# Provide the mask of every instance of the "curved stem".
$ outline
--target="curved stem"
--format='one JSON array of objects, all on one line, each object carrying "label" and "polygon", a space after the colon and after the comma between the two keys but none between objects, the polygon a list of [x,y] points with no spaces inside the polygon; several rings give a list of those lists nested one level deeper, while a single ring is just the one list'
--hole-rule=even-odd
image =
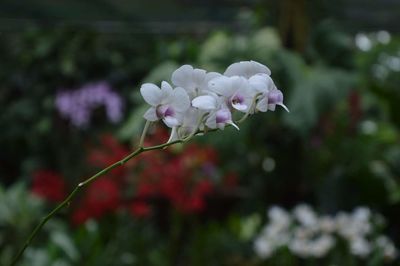
[{"label": "curved stem", "polygon": [[142,147],[143,145],[146,134],[151,123],[149,120],[146,120],[146,121],[141,137],[139,143],[139,147]]},{"label": "curved stem", "polygon": [[47,222],[50,219],[62,209],[70,204],[70,203],[73,198],[79,191],[81,189],[88,185],[99,177],[107,173],[113,169],[124,164],[133,158],[144,152],[153,150],[162,149],[166,147],[170,146],[174,144],[186,142],[188,140],[176,140],[171,142],[153,146],[147,147],[143,147],[141,146],[130,154],[122,159],[105,168],[77,185],[73,191],[66,197],[66,199],[53,209],[50,213],[45,216],[42,220],[34,229],[26,241],[13,260],[10,266],[14,266],[20,258],[26,249],[41,229]]}]

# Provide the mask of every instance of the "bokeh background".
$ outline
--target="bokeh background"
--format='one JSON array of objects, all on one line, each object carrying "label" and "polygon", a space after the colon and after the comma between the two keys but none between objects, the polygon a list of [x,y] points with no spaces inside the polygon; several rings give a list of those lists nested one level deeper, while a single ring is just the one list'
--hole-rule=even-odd
[{"label": "bokeh background", "polygon": [[[290,114],[281,109],[253,116],[241,125],[240,131],[230,128],[195,138],[191,143],[145,154],[94,182],[46,225],[18,263],[31,266],[109,265],[400,265],[395,246],[400,246],[400,2],[395,0],[350,0],[346,1],[302,0],[264,1],[260,0],[200,1],[189,0],[115,1],[21,1],[1,0],[0,5],[0,265],[8,265],[35,225],[83,179],[126,155],[134,149],[143,126],[142,116],[146,108],[138,90],[142,83],[169,80],[172,72],[183,63],[221,73],[229,64],[242,60],[256,60],[268,66],[277,85],[284,93]],[[145,144],[160,144],[168,138],[168,130],[160,125],[152,128]]]}]

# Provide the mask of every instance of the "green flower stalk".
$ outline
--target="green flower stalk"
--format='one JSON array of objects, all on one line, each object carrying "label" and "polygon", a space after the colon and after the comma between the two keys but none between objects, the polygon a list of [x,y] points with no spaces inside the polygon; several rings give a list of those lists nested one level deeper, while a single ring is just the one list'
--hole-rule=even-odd
[{"label": "green flower stalk", "polygon": [[[175,144],[187,142],[198,134],[223,129],[228,125],[240,129],[236,124],[243,122],[248,116],[258,112],[274,111],[276,106],[280,106],[289,111],[283,103],[283,93],[278,90],[270,77],[271,72],[266,66],[254,61],[245,61],[232,64],[227,69],[224,74],[213,72],[207,72],[201,69],[195,69],[189,65],[184,65],[173,72],[171,79],[174,87],[164,80],[160,87],[154,84],[148,83],[143,84],[140,91],[144,99],[150,106],[144,115],[146,122],[139,143],[139,147],[126,157],[105,168],[77,185],[73,191],[63,201],[44,217],[40,223],[36,226],[13,260],[11,266],[15,265],[45,224],[62,209],[69,206],[75,195],[81,190],[97,179],[115,168],[123,165],[130,160],[142,153],[153,150],[161,150]],[[148,147],[144,147],[144,140],[150,124],[161,119],[164,124],[172,129],[170,138],[166,143]],[[237,121],[233,121],[232,116],[235,111],[245,114]]]}]

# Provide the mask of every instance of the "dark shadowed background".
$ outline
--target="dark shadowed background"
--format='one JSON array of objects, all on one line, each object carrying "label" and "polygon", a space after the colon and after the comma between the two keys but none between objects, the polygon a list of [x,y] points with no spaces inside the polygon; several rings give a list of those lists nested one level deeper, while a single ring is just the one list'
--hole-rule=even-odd
[{"label": "dark shadowed background", "polygon": [[[142,116],[147,106],[138,92],[142,83],[169,81],[172,72],[181,65],[188,64],[211,71],[223,72],[231,63],[243,60],[255,60],[270,67],[275,84],[283,91],[290,114],[281,109],[252,116],[241,125],[240,131],[231,128],[197,137],[187,144],[145,154],[94,182],[44,227],[20,260],[20,265],[38,266],[101,265],[400,265],[394,246],[400,245],[400,75],[400,2],[395,0],[351,0],[347,1],[301,0],[264,1],[258,0],[195,1],[191,0],[171,1],[21,1],[1,0],[0,5],[0,265],[8,265],[34,226],[82,180],[123,157],[136,147],[144,122]],[[151,128],[146,144],[159,144],[168,139],[169,130],[160,124]],[[273,211],[273,205],[287,209],[287,215]]]}]

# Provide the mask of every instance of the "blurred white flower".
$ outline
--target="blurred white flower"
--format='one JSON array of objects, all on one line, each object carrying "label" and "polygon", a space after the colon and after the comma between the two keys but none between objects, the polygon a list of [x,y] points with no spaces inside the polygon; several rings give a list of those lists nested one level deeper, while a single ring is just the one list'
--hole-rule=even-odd
[{"label": "blurred white flower", "polygon": [[320,230],[324,233],[333,233],[336,227],[335,221],[332,217],[328,216],[322,216],[318,221]]},{"label": "blurred white flower", "polygon": [[311,239],[306,239],[294,238],[289,244],[289,248],[292,252],[300,257],[306,258],[309,257],[315,257],[320,258],[324,256],[331,250],[335,243],[335,239],[331,236],[325,234],[318,237]]},{"label": "blurred white flower", "polygon": [[289,227],[291,220],[290,214],[283,209],[283,208],[276,206],[272,206],[268,211],[268,216],[270,220],[271,223],[278,224],[283,228],[285,228]]},{"label": "blurred white flower", "polygon": [[275,250],[274,248],[267,239],[260,237],[256,239],[254,243],[254,249],[256,253],[259,257],[264,259],[268,258],[272,255]]},{"label": "blurred white flower", "polygon": [[358,221],[362,222],[366,222],[370,219],[371,215],[371,210],[365,207],[357,207],[353,212],[353,218]]},{"label": "blurred white flower", "polygon": [[382,235],[383,236],[379,236],[376,240],[376,245],[380,250],[381,248],[384,257],[389,260],[393,260],[397,257],[398,253],[398,252],[392,241],[387,237]]},{"label": "blurred white flower", "polygon": [[351,239],[350,242],[350,250],[353,255],[363,258],[367,257],[370,253],[372,248],[370,243],[364,238],[360,237],[356,237],[358,238]]},{"label": "blurred white flower", "polygon": [[341,212],[336,217],[336,225],[338,234],[347,239],[348,240],[363,237],[371,231],[372,226],[370,222],[370,210],[366,208],[357,208],[352,214],[348,214]]},{"label": "blurred white flower", "polygon": [[338,240],[344,240],[348,246],[349,253],[360,258],[365,259],[379,250],[387,260],[392,260],[396,258],[397,254],[397,249],[387,236],[373,234],[373,225],[377,224],[376,217],[380,216],[376,214],[372,215],[371,210],[365,207],[359,207],[350,213],[340,212],[335,216],[324,215],[320,216],[309,206],[304,204],[297,205],[290,214],[285,210],[276,206],[271,207],[268,211],[269,222],[264,226],[254,242],[254,246],[258,249],[257,254],[264,249],[264,259],[273,256],[276,250],[283,247],[287,247],[292,254],[305,259],[310,258],[323,258],[334,248]]},{"label": "blurred white flower", "polygon": [[317,217],[316,213],[312,210],[310,206],[303,204],[299,204],[301,205],[296,206],[293,212],[296,219],[303,225],[309,227],[318,225],[317,224]]},{"label": "blurred white flower", "polygon": [[335,244],[335,240],[332,236],[327,234],[324,234],[322,235],[314,240],[313,239],[312,250],[312,255],[319,258],[323,257],[332,249]]}]

